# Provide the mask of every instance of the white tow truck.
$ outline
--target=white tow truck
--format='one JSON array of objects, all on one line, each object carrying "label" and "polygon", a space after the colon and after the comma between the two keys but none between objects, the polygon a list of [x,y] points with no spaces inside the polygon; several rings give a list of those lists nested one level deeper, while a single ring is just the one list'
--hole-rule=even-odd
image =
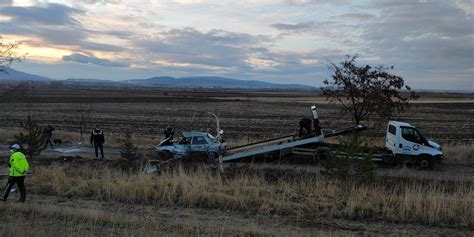
[{"label": "white tow truck", "polygon": [[[407,123],[398,121],[389,121],[387,128],[385,140],[385,148],[380,148],[376,147],[370,148],[366,152],[358,154],[359,158],[371,153],[373,161],[377,162],[392,163],[411,164],[423,169],[432,169],[435,163],[441,161],[443,157],[442,149],[440,145],[422,136],[415,127]],[[358,132],[367,129],[362,125],[325,133],[322,132],[315,106],[312,106],[311,116],[314,123],[312,133],[302,136],[291,135],[231,148],[226,150],[223,156],[223,161],[231,161],[245,158],[254,157],[265,154],[279,152],[281,157],[288,154],[307,155],[314,157],[323,157],[326,152],[337,150],[340,145],[336,144],[329,144],[325,142],[325,138],[337,136],[354,132]]]},{"label": "white tow truck", "polygon": [[443,153],[440,145],[432,141],[425,138],[416,128],[416,127],[408,123],[397,121],[389,121],[386,132],[385,149],[389,151],[393,157],[393,162],[402,163],[410,163],[415,164],[424,169],[433,168],[435,162],[438,162],[443,159]]}]

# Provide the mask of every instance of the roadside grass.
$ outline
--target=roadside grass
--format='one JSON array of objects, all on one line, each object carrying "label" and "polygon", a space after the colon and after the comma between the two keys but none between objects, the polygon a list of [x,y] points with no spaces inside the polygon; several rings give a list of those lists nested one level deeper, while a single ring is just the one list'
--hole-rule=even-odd
[{"label": "roadside grass", "polygon": [[160,176],[122,172],[94,167],[86,167],[70,169],[58,166],[37,167],[34,175],[28,181],[30,191],[37,194],[51,195],[74,199],[83,198],[101,201],[113,201],[134,204],[151,204],[218,209],[230,211],[239,211],[257,213],[261,215],[285,215],[297,222],[309,223],[326,218],[335,218],[371,221],[384,221],[396,223],[409,223],[433,226],[443,226],[472,229],[474,225],[474,193],[473,182],[469,177],[452,180],[437,178],[420,178],[416,176],[400,177],[386,177],[364,183],[339,181],[317,174],[302,173],[298,175],[290,175],[286,172],[267,172],[250,168],[235,170],[227,170],[227,175],[223,176],[209,172],[204,168],[185,169],[181,165],[170,171],[164,171]]},{"label": "roadside grass", "polygon": [[443,147],[443,151],[445,158],[445,163],[449,164],[464,165],[474,165],[474,144],[449,144],[444,146]]}]

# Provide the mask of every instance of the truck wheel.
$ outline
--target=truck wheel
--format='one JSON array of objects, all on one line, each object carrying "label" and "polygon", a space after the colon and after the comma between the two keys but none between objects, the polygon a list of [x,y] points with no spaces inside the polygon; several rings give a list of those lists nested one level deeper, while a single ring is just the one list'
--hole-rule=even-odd
[{"label": "truck wheel", "polygon": [[423,170],[429,169],[433,169],[433,158],[431,157],[425,156],[421,156],[423,157],[420,157],[417,163],[417,164],[420,169],[425,169]]}]

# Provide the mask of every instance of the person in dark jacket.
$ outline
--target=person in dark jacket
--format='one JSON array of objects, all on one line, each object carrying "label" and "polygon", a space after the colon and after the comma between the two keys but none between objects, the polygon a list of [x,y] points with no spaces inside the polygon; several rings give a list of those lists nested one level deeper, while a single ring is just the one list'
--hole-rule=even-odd
[{"label": "person in dark jacket", "polygon": [[168,126],[165,130],[164,132],[165,136],[165,139],[169,138],[173,139],[174,133],[174,129],[172,127]]},{"label": "person in dark jacket", "polygon": [[54,127],[49,124],[48,125],[44,130],[44,134],[45,133],[47,139],[45,145],[46,148],[48,145],[49,144],[52,149],[53,145],[53,131],[55,130]]},{"label": "person in dark jacket", "polygon": [[93,145],[95,149],[95,155],[97,159],[98,157],[98,151],[100,148],[101,157],[104,158],[103,145],[105,142],[104,134],[101,128],[97,125],[96,126],[94,129],[92,129],[90,140],[91,145]]},{"label": "person in dark jacket", "polygon": [[170,145],[172,145],[173,141],[174,133],[174,129],[172,127],[168,126],[164,131],[165,139],[166,140],[165,144]]}]

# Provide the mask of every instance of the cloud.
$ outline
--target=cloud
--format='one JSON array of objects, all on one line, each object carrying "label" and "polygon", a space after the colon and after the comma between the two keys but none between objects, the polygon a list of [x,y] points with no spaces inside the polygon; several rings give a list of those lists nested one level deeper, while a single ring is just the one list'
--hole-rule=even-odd
[{"label": "cloud", "polygon": [[163,60],[173,63],[205,65],[219,67],[248,67],[246,60],[250,54],[254,54],[263,53],[267,51],[264,45],[272,40],[268,37],[264,36],[254,36],[242,33],[236,33],[219,30],[211,30],[207,32],[202,32],[192,28],[184,28],[180,29],[172,29],[168,31],[161,32],[153,38],[144,40],[140,39],[136,40],[135,47],[141,49],[141,53],[153,60]]},{"label": "cloud", "polygon": [[74,53],[74,54],[63,56],[62,60],[65,61],[75,62],[85,64],[92,64],[107,67],[126,67],[129,65],[128,64],[120,62],[114,62],[107,59],[104,59],[93,56],[89,56],[84,54],[78,53]]},{"label": "cloud", "polygon": [[33,6],[23,7],[9,6],[0,8],[0,14],[11,17],[8,21],[0,21],[0,31],[6,34],[23,35],[40,37],[43,42],[36,42],[30,41],[31,45],[46,46],[51,44],[56,45],[77,46],[84,50],[93,50],[117,52],[124,50],[121,46],[113,45],[102,43],[88,41],[89,36],[98,32],[86,29],[75,17],[85,15],[85,11],[60,4],[53,4],[42,4]]},{"label": "cloud", "polygon": [[345,13],[347,14],[343,14],[336,16],[336,18],[348,20],[367,20],[371,19],[375,17],[375,15],[366,13]]},{"label": "cloud", "polygon": [[305,23],[290,24],[282,23],[278,23],[270,25],[270,27],[272,27],[281,31],[296,31],[298,32],[303,31],[307,31],[315,28],[315,23],[313,22],[303,22]]},{"label": "cloud", "polygon": [[74,2],[78,3],[89,4],[95,4],[99,3],[104,5],[109,4],[118,4],[122,3],[122,0],[77,0]]},{"label": "cloud", "polygon": [[12,4],[13,2],[13,0],[0,0],[0,6],[4,5],[8,6]]},{"label": "cloud", "polygon": [[351,2],[351,0],[285,0],[285,2],[289,4],[300,5],[315,5],[328,4],[337,5],[346,4],[350,4]]},{"label": "cloud", "polygon": [[[430,78],[436,78],[440,85],[452,85],[442,81],[445,77],[457,82],[453,86],[466,85],[472,87],[474,45],[472,0],[417,0],[412,1],[390,0],[365,0],[361,1],[337,0],[248,0],[229,3],[216,0],[143,1],[139,3],[127,1],[88,0],[66,1],[67,5],[41,3],[46,1],[31,0],[32,6],[25,7],[11,6],[12,1],[0,0],[0,34],[20,40],[29,47],[38,47],[37,52],[50,52],[56,48],[62,51],[54,56],[59,59],[66,54],[58,65],[99,70],[103,67],[104,76],[108,76],[113,70],[129,71],[135,70],[158,71],[164,75],[187,76],[198,74],[229,76],[239,78],[287,80],[293,78],[299,82],[322,79],[329,75],[326,65],[328,61],[338,62],[346,54],[361,53],[360,63],[394,65],[397,73],[423,87]],[[113,58],[130,58],[126,63]]]},{"label": "cloud", "polygon": [[12,6],[4,7],[0,8],[0,14],[7,16],[12,17],[17,21],[23,24],[30,23],[36,24],[55,25],[75,25],[79,23],[73,18],[73,14],[81,14],[85,13],[81,10],[69,7],[65,5],[59,4],[55,4],[51,3],[49,4],[43,4],[39,6],[20,7]]},{"label": "cloud", "polygon": [[[432,1],[418,2],[386,2],[375,5],[375,9],[380,11],[380,17],[374,18],[364,29],[360,36],[363,43],[360,48],[363,55],[380,57],[382,62],[396,66],[398,70],[416,83],[416,78],[438,77],[440,75],[446,75],[457,70],[444,80],[466,80],[462,77],[474,68],[473,58],[474,52],[474,35],[472,19],[470,15],[452,3],[442,1],[436,2]],[[419,84],[417,86],[422,87],[427,85]]]}]

